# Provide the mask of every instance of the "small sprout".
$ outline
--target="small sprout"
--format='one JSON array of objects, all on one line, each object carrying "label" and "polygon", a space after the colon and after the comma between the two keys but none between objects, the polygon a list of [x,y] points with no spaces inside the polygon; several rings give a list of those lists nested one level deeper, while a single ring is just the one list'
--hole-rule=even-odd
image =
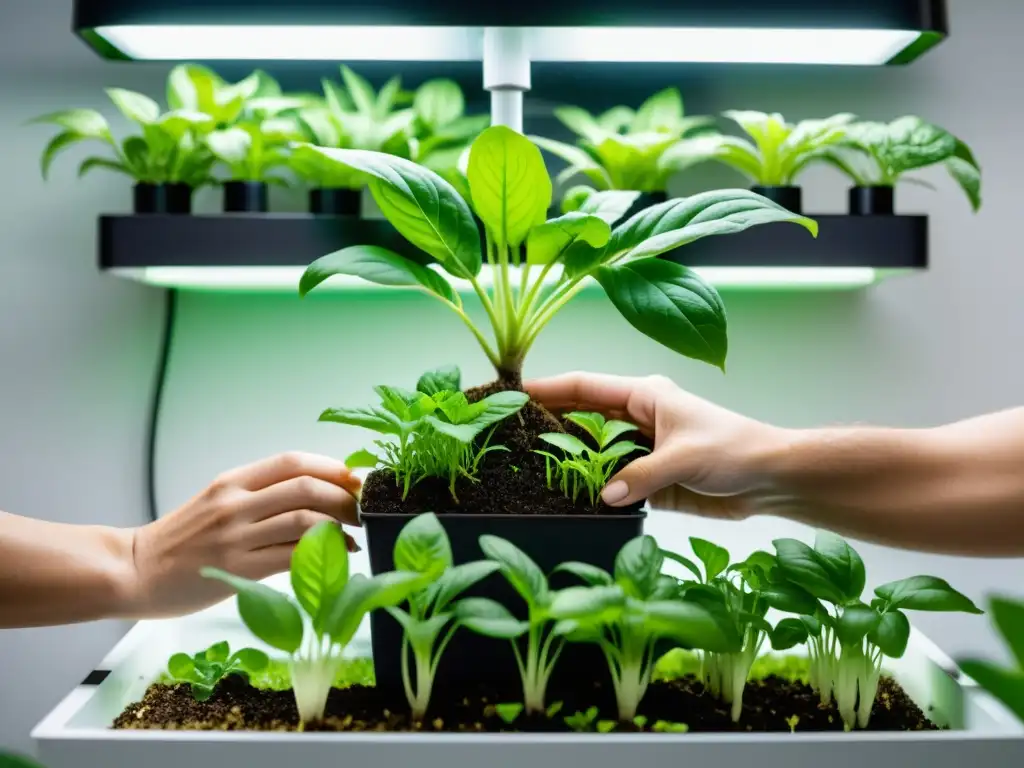
[{"label": "small sprout", "polygon": [[250,648],[244,648],[231,655],[228,642],[219,642],[192,656],[184,653],[176,653],[168,660],[168,675],[174,682],[189,683],[194,700],[202,702],[209,699],[219,681],[233,674],[241,675],[247,679],[250,674],[257,674],[265,670],[270,662],[267,655],[261,651]]},{"label": "small sprout", "polygon": [[550,719],[554,718],[562,709],[565,703],[561,701],[556,701],[548,706],[545,713],[547,718]]},{"label": "small sprout", "polygon": [[633,723],[637,728],[641,729],[645,728],[648,721],[647,717],[642,715],[638,715],[633,718]]},{"label": "small sprout", "polygon": [[521,471],[521,468],[517,465],[509,465],[509,467],[512,471],[513,473],[517,473]]},{"label": "small sprout", "polygon": [[791,733],[795,733],[797,725],[800,721],[800,717],[798,715],[794,715],[786,719],[786,722],[790,729]]},{"label": "small sprout", "polygon": [[663,720],[659,720],[654,723],[652,730],[658,733],[686,733],[690,730],[686,723],[673,722]]},{"label": "small sprout", "polygon": [[618,723],[613,720],[599,720],[596,729],[599,733],[608,733],[616,729]]},{"label": "small sprout", "polygon": [[494,705],[494,709],[496,713],[505,723],[509,725],[513,724],[522,712],[524,707],[521,702],[512,702]]},{"label": "small sprout", "polygon": [[573,715],[564,718],[564,722],[573,730],[577,732],[586,732],[591,730],[598,715],[598,707],[592,706],[584,712],[578,711]]}]

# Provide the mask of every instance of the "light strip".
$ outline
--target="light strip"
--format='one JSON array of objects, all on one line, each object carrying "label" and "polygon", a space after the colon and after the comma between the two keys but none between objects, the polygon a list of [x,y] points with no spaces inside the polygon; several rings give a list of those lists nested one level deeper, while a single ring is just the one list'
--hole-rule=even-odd
[{"label": "light strip", "polygon": [[[858,29],[734,28],[540,27],[526,29],[530,58],[535,61],[568,62],[672,62],[873,65],[885,64],[915,41],[921,33],[905,30]],[[240,25],[127,25],[99,27],[94,31],[129,58],[155,60],[309,60],[472,61],[482,59],[482,27]]]},{"label": "light strip", "polygon": [[[297,294],[297,287],[304,268],[279,266],[257,267],[155,267],[113,268],[107,271],[119,276],[162,287],[219,292],[288,292]],[[879,270],[867,267],[713,267],[694,270],[715,286],[724,289],[828,290],[861,288],[876,282],[881,275]],[[393,291],[398,289],[376,285],[354,277],[340,276],[326,281],[318,290],[370,292]],[[460,293],[468,294],[473,292],[468,282],[447,278]],[[478,279],[483,286],[490,286],[494,279],[486,266]],[[558,279],[553,270],[549,277],[551,283]]]}]

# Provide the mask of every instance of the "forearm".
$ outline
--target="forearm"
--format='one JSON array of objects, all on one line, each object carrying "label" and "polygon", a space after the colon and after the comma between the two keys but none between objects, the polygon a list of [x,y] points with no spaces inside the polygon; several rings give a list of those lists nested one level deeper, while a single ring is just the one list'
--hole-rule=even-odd
[{"label": "forearm", "polygon": [[55,625],[126,616],[130,614],[131,594],[134,577],[131,532],[96,526],[74,526],[34,520],[0,512],[0,628]]},{"label": "forearm", "polygon": [[756,512],[781,515],[863,539],[902,547],[957,554],[1001,556],[1024,555],[1024,409],[1016,409],[933,429],[906,430],[863,427],[785,432],[781,442],[761,458],[764,492],[759,495]]}]

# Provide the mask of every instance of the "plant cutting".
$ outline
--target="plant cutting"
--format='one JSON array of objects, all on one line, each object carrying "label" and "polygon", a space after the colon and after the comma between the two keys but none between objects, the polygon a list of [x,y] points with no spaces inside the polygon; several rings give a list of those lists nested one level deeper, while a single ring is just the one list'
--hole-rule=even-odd
[{"label": "plant cutting", "polygon": [[1011,662],[1009,666],[1001,666],[990,661],[975,659],[967,659],[960,662],[961,669],[987,691],[1010,709],[1024,723],[1024,602],[996,596],[989,599],[989,609],[994,625],[1010,652]]},{"label": "plant cutting", "polygon": [[219,681],[231,675],[238,675],[247,679],[250,674],[260,673],[267,668],[269,660],[266,654],[253,648],[243,648],[231,654],[228,642],[223,641],[214,644],[205,650],[192,655],[184,653],[177,653],[171,656],[167,666],[168,674],[172,681],[188,684],[194,698],[198,701],[205,701],[210,697]]},{"label": "plant cutting", "polygon": [[201,569],[204,576],[222,581],[236,591],[239,614],[246,627],[264,643],[289,655],[293,690],[300,720],[305,723],[321,719],[331,687],[342,661],[342,655],[366,614],[377,609],[399,605],[427,581],[422,573],[402,571],[384,573],[368,578],[360,574],[350,575],[346,543],[339,526],[326,522],[317,525],[302,536],[293,553],[290,572],[295,601],[265,585],[213,568]]}]

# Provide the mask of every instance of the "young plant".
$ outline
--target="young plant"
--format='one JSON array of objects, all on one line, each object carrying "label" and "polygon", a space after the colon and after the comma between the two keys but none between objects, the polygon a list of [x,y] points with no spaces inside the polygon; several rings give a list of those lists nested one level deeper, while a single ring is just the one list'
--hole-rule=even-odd
[{"label": "young plant", "polygon": [[574,412],[567,415],[566,419],[585,430],[593,439],[597,447],[596,451],[574,436],[562,433],[549,433],[538,436],[545,442],[562,450],[566,455],[560,458],[547,451],[534,451],[545,457],[548,486],[551,490],[556,477],[562,493],[576,502],[582,489],[586,489],[591,505],[596,505],[600,493],[613,473],[620,459],[633,453],[648,450],[630,441],[615,442],[621,435],[638,429],[635,425],[619,420],[606,421],[600,413]]},{"label": "young plant", "polygon": [[596,118],[580,107],[568,106],[555,109],[555,116],[567,127],[579,136],[577,146],[537,136],[530,137],[541,148],[567,162],[569,166],[557,176],[556,181],[560,186],[579,174],[585,176],[597,190],[634,190],[642,192],[664,191],[672,170],[661,163],[662,156],[683,137],[711,125],[712,119],[708,117],[684,117],[683,100],[677,88],[667,88],[653,95],[636,111],[624,106],[614,107]]},{"label": "young plant", "polygon": [[206,144],[217,159],[227,167],[230,181],[261,182],[287,185],[287,181],[279,176],[272,175],[271,171],[288,166],[288,143],[300,137],[295,128],[288,120],[269,120],[248,122],[233,127],[215,131],[206,137]]},{"label": "young plant", "polygon": [[[459,603],[455,600],[463,592],[498,569],[498,563],[487,561],[471,562],[456,566],[453,562],[451,546],[446,532],[434,513],[418,515],[404,526],[396,540],[393,556],[395,568],[401,571],[420,573],[425,578],[423,587],[408,596],[407,611],[395,606],[386,609],[402,626],[404,631],[401,664],[403,682],[414,720],[422,720],[429,706],[434,679],[441,657],[459,626]],[[415,665],[415,683],[410,673],[409,663],[410,651]]]},{"label": "young plant", "polygon": [[884,657],[901,658],[909,642],[910,626],[905,610],[981,612],[972,601],[941,579],[930,576],[917,576],[883,585],[875,589],[875,597],[868,606],[861,599],[866,581],[864,564],[858,553],[841,537],[820,531],[812,548],[792,538],[774,541],[779,569],[787,580],[802,587],[816,599],[815,611],[779,623],[772,643],[779,651],[808,640],[812,667],[811,685],[819,691],[823,704],[834,698],[846,729],[868,726]]},{"label": "young plant", "polygon": [[824,158],[844,173],[858,186],[893,186],[901,182],[915,183],[931,186],[906,174],[912,171],[942,165],[968,198],[973,211],[977,212],[981,205],[981,170],[972,152],[965,143],[944,129],[914,116],[904,116],[890,123],[866,122],[856,123],[848,127],[842,145],[829,148]]},{"label": "young plant", "polygon": [[378,92],[362,77],[346,66],[341,65],[343,87],[325,78],[323,85],[327,107],[353,148],[357,149],[392,153],[405,158],[410,157],[410,137],[415,111],[408,107],[396,109],[405,99],[399,76],[393,77]]},{"label": "young plant", "polygon": [[666,153],[663,162],[670,169],[682,169],[707,160],[716,161],[731,167],[745,176],[754,184],[762,186],[787,186],[795,184],[798,176],[812,163],[822,161],[825,151],[843,141],[855,116],[845,113],[822,119],[805,120],[795,124],[787,123],[782,115],[750,111],[728,111],[723,114],[733,120],[748,134],[750,140],[724,135],[703,136],[682,142]]},{"label": "young plant", "polygon": [[701,678],[712,695],[731,705],[731,718],[738,723],[742,711],[744,690],[753,664],[773,627],[764,619],[769,608],[791,613],[806,613],[815,611],[817,602],[806,590],[785,580],[782,576],[774,556],[766,552],[755,552],[743,562],[731,564],[728,550],[708,541],[691,536],[690,542],[693,553],[703,566],[703,570],[690,559],[675,553],[663,551],[665,558],[680,564],[696,576],[697,580],[680,582],[680,591],[685,598],[723,610],[743,643],[737,652],[721,653],[706,651],[702,656]]},{"label": "young plant", "polygon": [[[725,309],[717,292],[690,269],[655,256],[707,235],[737,232],[758,224],[777,221],[796,222],[816,234],[817,224],[744,189],[713,192],[651,206],[612,230],[606,218],[622,216],[620,193],[594,193],[587,213],[578,211],[544,222],[551,200],[551,183],[536,145],[503,125],[484,130],[471,146],[468,171],[473,210],[447,181],[430,170],[403,159],[379,153],[299,146],[296,155],[318,155],[326,162],[365,173],[376,202],[389,221],[406,239],[437,261],[439,269],[425,267],[389,250],[374,246],[352,246],[320,258],[306,269],[298,289],[303,296],[334,275],[351,275],[384,285],[414,287],[426,292],[461,317],[508,388],[520,388],[523,360],[544,327],[593,278],[600,283],[616,308],[636,329],[683,355],[724,366],[727,348]],[[493,331],[491,340],[466,312],[462,298],[442,272],[464,281],[479,298]],[[493,270],[489,287],[480,278],[485,261]],[[484,248],[472,211],[486,227]]]},{"label": "young plant", "polygon": [[353,637],[365,615],[374,610],[398,605],[423,586],[425,579],[422,573],[403,571],[388,572],[368,578],[360,574],[350,575],[345,538],[337,525],[326,521],[309,530],[296,545],[291,562],[291,581],[296,601],[258,582],[248,580],[214,568],[203,568],[204,576],[222,581],[235,590],[241,619],[253,634],[268,645],[289,654],[291,678],[300,720],[310,722],[322,718],[330,690],[341,663],[343,651]]},{"label": "young plant", "polygon": [[680,598],[677,580],[662,574],[664,556],[652,536],[640,536],[626,543],[617,556],[613,575],[585,563],[565,563],[555,570],[572,573],[588,585],[561,590],[552,601],[549,613],[559,620],[552,633],[570,641],[596,643],[602,649],[608,664],[617,700],[619,721],[631,722],[648,687],[656,660],[655,649],[659,639],[670,639],[684,646],[714,653],[737,653],[741,648],[741,637],[730,617],[714,602],[698,602]]},{"label": "young plant", "polygon": [[248,679],[248,675],[262,672],[267,668],[269,660],[266,654],[261,651],[250,648],[241,649],[231,654],[228,642],[219,642],[191,656],[185,653],[177,653],[171,656],[168,662],[168,674],[172,681],[189,684],[195,701],[205,701],[210,698],[219,681],[231,675],[240,675]]},{"label": "young plant", "polygon": [[1008,707],[1024,723],[1024,602],[995,596],[989,600],[989,609],[996,628],[1007,645],[1014,663],[1007,669],[989,661],[971,659],[960,662],[960,667],[982,687]]}]

